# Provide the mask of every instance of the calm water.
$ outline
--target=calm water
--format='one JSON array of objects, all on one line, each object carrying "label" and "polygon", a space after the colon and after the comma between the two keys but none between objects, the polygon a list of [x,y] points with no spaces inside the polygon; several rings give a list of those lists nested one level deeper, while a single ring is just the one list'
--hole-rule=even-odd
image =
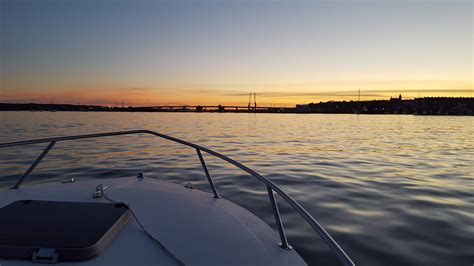
[{"label": "calm water", "polygon": [[[299,202],[320,222],[359,265],[473,265],[474,259],[474,117],[436,117],[381,115],[312,115],[177,113],[92,113],[52,112],[2,112],[0,116],[0,142],[12,141],[52,136],[146,128],[207,146],[244,163],[277,183]],[[146,177],[181,183],[192,182],[196,187],[209,191],[205,178],[194,150],[149,136],[124,136],[58,144],[27,182],[49,182],[67,177],[88,178],[135,176],[137,172],[144,172]],[[222,161],[206,156],[207,161],[219,191],[224,197],[248,208],[273,226],[273,218],[264,186],[247,175]],[[290,207],[280,200],[284,221],[291,243],[309,263],[336,264],[336,260],[319,238]],[[35,145],[24,149],[0,150],[0,187],[5,188],[13,182],[45,145]]]}]

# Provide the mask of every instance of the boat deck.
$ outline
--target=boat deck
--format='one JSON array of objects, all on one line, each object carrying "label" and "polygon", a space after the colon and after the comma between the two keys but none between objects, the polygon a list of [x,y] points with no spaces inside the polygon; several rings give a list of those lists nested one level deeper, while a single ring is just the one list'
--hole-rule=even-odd
[{"label": "boat deck", "polygon": [[[278,234],[260,219],[245,209],[227,200],[213,198],[211,194],[195,189],[190,189],[183,186],[153,179],[128,177],[124,178],[77,180],[73,183],[49,183],[34,185],[25,184],[19,189],[0,189],[0,209],[14,201],[30,199],[36,200],[87,202],[108,202],[103,198],[93,198],[92,194],[98,184],[109,187],[105,192],[109,198],[128,204],[150,234],[160,242],[186,265],[307,265],[294,250],[284,250],[277,245],[280,241]],[[132,219],[106,249],[103,253],[89,260],[78,262],[57,262],[58,265],[177,265],[177,261],[153,242],[140,228],[136,221]],[[0,265],[25,265],[26,261],[0,259]],[[90,213],[85,219],[101,219],[101,213]]]}]

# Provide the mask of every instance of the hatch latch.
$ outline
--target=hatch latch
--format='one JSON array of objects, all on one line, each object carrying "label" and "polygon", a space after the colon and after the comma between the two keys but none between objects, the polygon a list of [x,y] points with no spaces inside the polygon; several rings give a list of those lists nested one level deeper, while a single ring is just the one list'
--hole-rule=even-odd
[{"label": "hatch latch", "polygon": [[33,253],[32,258],[32,262],[35,263],[42,263],[53,264],[57,263],[58,259],[58,254],[55,249],[51,248],[40,248],[38,251]]},{"label": "hatch latch", "polygon": [[109,189],[108,188],[107,186],[103,186],[101,184],[97,185],[97,186],[95,190],[96,191],[92,193],[92,197],[95,198],[102,198],[105,194],[105,190]]}]

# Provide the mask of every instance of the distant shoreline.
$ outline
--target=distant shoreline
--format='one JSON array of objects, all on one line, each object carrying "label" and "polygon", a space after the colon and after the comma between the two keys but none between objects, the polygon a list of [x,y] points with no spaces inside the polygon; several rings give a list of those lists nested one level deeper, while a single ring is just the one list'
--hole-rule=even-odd
[{"label": "distant shoreline", "polygon": [[403,100],[399,97],[388,100],[358,101],[334,101],[296,105],[296,107],[276,107],[254,106],[231,106],[219,105],[215,106],[207,105],[193,105],[168,106],[134,107],[133,106],[123,107],[117,107],[94,105],[52,104],[28,103],[0,103],[0,111],[45,111],[54,112],[58,111],[77,112],[183,112],[238,113],[289,113],[306,114],[310,113],[329,114],[400,114],[423,115],[457,115],[474,116],[474,97],[434,97],[418,98],[407,100]]},{"label": "distant shoreline", "polygon": [[474,114],[423,114],[401,113],[353,113],[319,112],[306,113],[294,112],[234,112],[230,111],[222,112],[199,112],[177,111],[169,112],[159,111],[155,112],[137,111],[76,111],[72,110],[70,111],[66,110],[52,111],[30,110],[0,110],[0,113],[19,112],[55,112],[78,113],[84,112],[105,113],[121,113],[119,112],[126,113],[204,113],[228,113],[253,114],[288,114],[306,115],[317,114],[324,114],[333,115],[342,114],[365,115],[382,115],[405,116],[474,116]]}]

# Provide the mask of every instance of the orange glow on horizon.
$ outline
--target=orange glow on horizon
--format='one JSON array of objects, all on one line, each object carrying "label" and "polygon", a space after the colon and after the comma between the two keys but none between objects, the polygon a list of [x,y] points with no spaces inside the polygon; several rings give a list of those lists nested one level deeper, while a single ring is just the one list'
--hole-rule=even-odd
[{"label": "orange glow on horizon", "polygon": [[124,88],[80,89],[74,88],[59,90],[49,90],[41,88],[34,90],[17,90],[13,93],[0,93],[0,102],[57,103],[121,106],[122,102],[127,106],[183,105],[232,105],[247,106],[250,92],[257,92],[257,104],[264,106],[291,106],[313,102],[327,101],[358,100],[357,91],[360,87],[362,100],[378,100],[396,97],[400,94],[406,99],[420,97],[474,97],[473,82],[449,81],[321,81],[321,82],[294,84],[267,84],[224,86],[213,85],[207,86],[186,86],[174,88],[140,88],[136,87]]}]

